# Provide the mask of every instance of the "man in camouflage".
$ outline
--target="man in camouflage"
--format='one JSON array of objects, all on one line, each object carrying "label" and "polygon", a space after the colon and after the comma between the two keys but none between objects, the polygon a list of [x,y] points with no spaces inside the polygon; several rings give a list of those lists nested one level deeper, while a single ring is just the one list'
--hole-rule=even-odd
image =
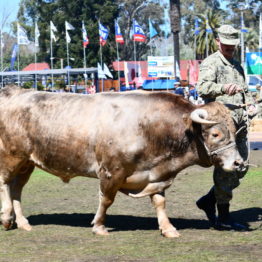
[{"label": "man in camouflage", "polygon": [[[222,25],[218,30],[218,39],[216,39],[218,47],[218,51],[206,58],[201,64],[198,83],[198,90],[199,94],[206,102],[219,101],[225,104],[231,105],[232,116],[239,132],[236,138],[236,142],[239,152],[245,161],[248,157],[247,136],[248,115],[252,116],[256,114],[256,107],[252,105],[246,108],[238,108],[238,105],[248,103],[254,103],[253,99],[248,90],[245,80],[244,71],[239,62],[233,59],[234,52],[236,47],[239,43],[238,31],[229,25]],[[232,173],[228,173],[219,168],[215,168],[213,174],[214,185],[206,195],[201,198],[196,202],[197,206],[205,212],[211,225],[218,229],[246,230],[245,226],[235,222],[231,218],[229,212],[229,203],[232,198],[232,190],[240,184],[239,180],[247,173],[247,167],[243,170]],[[218,217],[216,217],[216,206],[218,213]]]}]

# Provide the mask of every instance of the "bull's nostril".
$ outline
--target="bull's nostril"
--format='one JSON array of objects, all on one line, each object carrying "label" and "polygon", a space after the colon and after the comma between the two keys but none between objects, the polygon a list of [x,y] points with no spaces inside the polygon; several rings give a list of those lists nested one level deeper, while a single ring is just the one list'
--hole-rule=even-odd
[{"label": "bull's nostril", "polygon": [[238,167],[241,165],[241,162],[236,160],[234,163],[235,166]]}]

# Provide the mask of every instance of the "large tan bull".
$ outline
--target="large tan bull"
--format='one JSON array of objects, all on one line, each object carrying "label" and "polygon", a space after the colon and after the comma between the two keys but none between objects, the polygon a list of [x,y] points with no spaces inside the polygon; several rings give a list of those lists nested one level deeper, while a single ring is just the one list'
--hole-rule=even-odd
[{"label": "large tan bull", "polygon": [[157,213],[159,227],[163,235],[167,237],[178,237],[179,234],[170,222],[166,214],[164,192],[171,184],[178,172],[189,166],[196,164],[206,167],[216,165],[228,170],[233,170],[242,166],[243,162],[235,146],[235,128],[228,110],[221,104],[216,102],[198,107],[179,96],[165,92],[146,93],[142,92],[109,93],[90,95],[65,94],[48,93],[22,89],[13,86],[0,90],[0,187],[2,206],[2,224],[7,230],[12,225],[15,212],[18,227],[28,230],[32,229],[28,221],[23,215],[20,203],[22,189],[28,180],[35,166],[47,171],[59,177],[66,182],[76,176],[94,177],[100,179],[100,203],[93,222],[93,232],[102,235],[108,234],[104,225],[107,210],[113,202],[117,192],[120,191],[132,197],[150,196]]}]

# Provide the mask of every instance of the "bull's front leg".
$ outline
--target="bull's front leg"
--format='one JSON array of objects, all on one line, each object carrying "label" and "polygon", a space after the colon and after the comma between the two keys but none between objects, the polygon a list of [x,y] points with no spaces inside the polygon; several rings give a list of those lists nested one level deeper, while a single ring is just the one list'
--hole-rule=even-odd
[{"label": "bull's front leg", "polygon": [[93,227],[92,231],[94,234],[101,235],[107,235],[109,234],[106,228],[105,227],[105,221],[106,213],[107,209],[111,206],[114,201],[116,194],[120,187],[120,186],[125,178],[122,173],[123,169],[117,168],[111,172],[106,168],[102,166],[101,167],[99,172],[100,184],[100,191],[99,206],[93,221],[92,220]]},{"label": "bull's front leg", "polygon": [[13,201],[13,206],[15,214],[17,226],[18,228],[23,229],[29,232],[32,228],[28,221],[23,214],[21,204],[21,196],[23,188],[28,181],[34,169],[34,164],[28,161],[21,167],[17,175],[12,182],[11,187],[11,194]]},{"label": "bull's front leg", "polygon": [[170,222],[168,217],[166,213],[165,204],[165,199],[164,192],[162,193],[158,193],[151,195],[151,200],[156,210],[158,220],[159,228],[161,232],[161,233],[164,237],[173,238],[179,237],[180,235],[178,231],[176,229]]},{"label": "bull's front leg", "polygon": [[10,187],[8,183],[7,184],[1,176],[0,178],[0,196],[2,205],[1,214],[1,220],[3,227],[7,230],[11,228],[13,223],[13,218],[12,214],[13,208],[12,202],[10,194]]}]

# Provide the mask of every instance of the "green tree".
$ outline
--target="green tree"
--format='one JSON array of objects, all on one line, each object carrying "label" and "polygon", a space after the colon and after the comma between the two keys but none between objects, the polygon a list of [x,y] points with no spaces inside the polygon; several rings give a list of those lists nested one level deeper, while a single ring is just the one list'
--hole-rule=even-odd
[{"label": "green tree", "polygon": [[66,21],[73,25],[76,29],[70,31],[71,42],[69,45],[69,49],[70,57],[72,57],[76,60],[69,62],[74,67],[83,67],[82,34],[81,29],[83,20],[85,23],[90,42],[86,50],[87,52],[87,66],[96,66],[96,64],[99,60],[99,44],[98,21],[100,18],[101,23],[109,29],[110,33],[107,43],[103,48],[103,60],[106,64],[110,62],[115,58],[114,27],[114,18],[118,16],[118,8],[116,1],[104,0],[84,0],[68,1],[64,0],[50,1],[46,2],[41,0],[31,1],[33,0],[21,0],[18,16],[18,21],[28,29],[31,39],[34,39],[34,22],[38,23],[40,34],[39,42],[40,46],[40,51],[38,54],[38,59],[50,63],[50,21],[52,21],[58,30],[55,34],[58,38],[57,42],[53,43],[53,56],[58,59],[54,60],[55,67],[60,67],[60,59],[66,61],[66,57],[65,22]]},{"label": "green tree", "polygon": [[[163,8],[159,4],[152,1],[134,0],[118,0],[120,10],[119,15],[119,24],[125,39],[125,45],[120,48],[120,54],[122,60],[134,60],[134,44],[132,38],[132,33],[133,19],[135,19],[143,29],[145,33],[149,31],[148,19],[150,18],[153,22],[158,32],[162,31],[159,26],[164,22],[162,18],[163,16]],[[136,48],[137,60],[142,59],[146,59],[146,56],[150,48],[148,44],[149,40],[148,36],[146,43],[137,43]]]},{"label": "green tree", "polygon": [[170,0],[170,18],[171,30],[173,34],[174,40],[174,71],[176,76],[176,62],[179,66],[180,62],[180,57],[179,38],[179,34],[181,30],[180,25],[181,20],[180,5],[180,0]]},{"label": "green tree", "polygon": [[[208,48],[208,54],[214,53],[217,49],[216,39],[217,35],[217,29],[221,24],[222,17],[221,16],[218,12],[214,12],[213,10],[209,9],[206,15],[198,15],[198,19],[200,20],[199,24],[200,28],[200,33],[197,35],[196,40],[196,51],[197,57],[198,59],[202,59],[206,57],[206,48]],[[209,27],[211,28],[212,32],[210,33],[206,32],[206,18],[208,18]],[[206,35],[207,37],[207,44],[206,41]]]}]

